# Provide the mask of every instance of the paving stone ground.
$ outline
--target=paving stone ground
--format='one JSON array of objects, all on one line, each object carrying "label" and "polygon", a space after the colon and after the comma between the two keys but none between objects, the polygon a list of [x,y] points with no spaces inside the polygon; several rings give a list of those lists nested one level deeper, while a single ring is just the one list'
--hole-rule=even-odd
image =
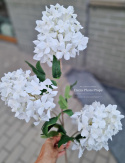
[{"label": "paving stone ground", "polygon": [[[40,151],[41,147],[44,142],[45,141],[40,138],[41,129],[41,125],[34,127],[31,120],[28,124],[23,121],[19,120],[16,118],[14,118],[14,115],[7,106],[3,105],[5,104],[0,99],[0,163],[34,163]],[[1,41],[0,44],[0,78],[6,73],[9,71],[13,71],[19,68],[21,68],[24,70],[29,69],[27,65],[24,62],[24,60],[27,60],[33,64],[35,64],[35,63],[32,59],[32,53],[31,55],[20,51],[17,46],[12,44],[6,43]],[[78,152],[73,152],[70,148],[67,152],[68,158],[68,163],[116,163],[116,161],[110,151],[106,152],[103,148],[102,150],[98,152],[94,151],[86,151],[81,159],[77,159]],[[63,74],[62,78],[58,82],[58,83],[60,87],[60,94],[63,94],[65,86],[68,84],[67,79],[66,79],[64,74],[70,69],[70,67],[65,65],[63,68]],[[70,105],[69,107],[76,111],[82,108],[82,105],[77,99],[73,98],[73,99],[69,101]],[[65,123],[66,131],[67,129],[69,135],[71,135],[75,129],[76,128],[72,127],[71,122],[68,118],[69,117],[65,117]],[[44,70],[46,71],[48,75],[47,76],[51,78],[51,68],[50,70],[48,66],[43,65]],[[64,157],[63,157],[58,160],[58,163],[63,163],[65,162]],[[55,100],[57,104],[58,99],[58,95],[56,99]],[[58,113],[59,112],[59,108],[57,108]]]}]

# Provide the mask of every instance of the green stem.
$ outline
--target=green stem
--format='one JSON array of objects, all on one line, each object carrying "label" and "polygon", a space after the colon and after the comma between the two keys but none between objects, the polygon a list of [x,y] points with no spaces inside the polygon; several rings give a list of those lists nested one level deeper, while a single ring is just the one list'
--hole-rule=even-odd
[{"label": "green stem", "polygon": [[64,113],[62,111],[62,125],[64,128]]},{"label": "green stem", "polygon": [[[53,111],[52,112],[57,118],[58,115]],[[62,125],[62,122],[59,116],[59,120]]]},{"label": "green stem", "polygon": [[[64,113],[63,112],[61,113],[62,117],[62,125],[64,129]],[[65,148],[65,163],[68,163],[67,152]]]},{"label": "green stem", "polygon": [[79,134],[79,131],[77,131],[73,134],[72,135],[71,137],[75,136],[78,132]]}]

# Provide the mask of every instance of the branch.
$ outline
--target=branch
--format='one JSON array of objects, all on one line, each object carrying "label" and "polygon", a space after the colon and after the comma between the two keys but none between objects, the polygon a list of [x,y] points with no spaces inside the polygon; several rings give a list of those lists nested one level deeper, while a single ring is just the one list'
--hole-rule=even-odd
[{"label": "branch", "polygon": [[72,135],[71,137],[75,136],[78,132],[79,134],[79,131],[77,131],[73,134]]}]

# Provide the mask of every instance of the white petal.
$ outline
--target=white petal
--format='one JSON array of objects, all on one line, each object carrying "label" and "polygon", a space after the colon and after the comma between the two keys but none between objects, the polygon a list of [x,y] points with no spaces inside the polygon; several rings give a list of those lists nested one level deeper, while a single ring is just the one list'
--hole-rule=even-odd
[{"label": "white petal", "polygon": [[35,127],[36,126],[39,125],[40,122],[34,122]]},{"label": "white petal", "polygon": [[81,136],[86,137],[87,137],[89,133],[88,132],[87,130],[83,129],[81,133]]},{"label": "white petal", "polygon": [[63,53],[61,52],[57,52],[56,54],[56,58],[59,59],[61,59],[63,55]]},{"label": "white petal", "polygon": [[51,48],[47,47],[44,52],[46,54],[50,53],[50,49]]},{"label": "white petal", "polygon": [[65,55],[64,53],[64,58],[65,60],[69,60],[70,59],[70,55],[68,51]]},{"label": "white petal", "polygon": [[46,108],[44,109],[47,109],[53,104],[49,101],[46,102],[44,107]]},{"label": "white petal", "polygon": [[44,110],[44,108],[39,108],[38,111],[39,115],[42,115]]},{"label": "white petal", "polygon": [[85,150],[80,147],[79,152],[78,158],[81,158],[83,154],[84,151]]},{"label": "white petal", "polygon": [[46,85],[51,85],[52,83],[50,79],[46,79],[43,83]]}]

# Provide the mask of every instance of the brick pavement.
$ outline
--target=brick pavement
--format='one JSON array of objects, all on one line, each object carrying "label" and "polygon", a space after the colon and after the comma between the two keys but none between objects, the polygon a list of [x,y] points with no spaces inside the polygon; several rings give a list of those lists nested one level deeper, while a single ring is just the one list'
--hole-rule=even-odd
[{"label": "brick pavement", "polygon": [[[41,125],[34,127],[31,120],[28,124],[23,121],[19,120],[16,118],[14,118],[14,115],[7,106],[3,105],[5,104],[0,99],[0,163],[34,163],[39,153],[41,147],[44,141],[40,137],[40,132]],[[29,55],[22,52],[14,45],[8,43],[0,42],[0,77],[2,77],[4,73],[6,73],[9,71],[13,71],[19,68],[28,69],[28,67],[24,62],[24,60],[28,60],[30,62],[35,63],[32,59],[32,55]],[[116,163],[116,162],[110,151],[105,151],[104,149],[98,152],[94,151],[90,151],[90,152],[85,151],[84,155],[79,161],[77,158],[77,152],[71,152],[71,148],[67,151],[68,153],[68,158],[70,158],[71,159],[67,162],[70,163]],[[81,104],[77,99],[73,98],[72,102],[70,104],[70,108],[73,108],[74,110],[78,110],[82,108]],[[60,89],[60,93],[63,94],[65,85],[69,84],[68,83],[64,75],[63,76],[61,80],[59,80]],[[73,129],[69,120],[67,116],[65,119],[66,125],[66,129],[68,129],[69,134],[72,134]],[[49,75],[46,76],[51,76],[51,72],[49,68],[47,66],[43,65],[43,66],[45,70]],[[66,65],[64,71],[63,69],[64,74],[71,68],[67,66]],[[58,163],[64,163],[64,157],[63,157],[58,160]],[[55,100],[57,103],[57,98]]]}]

